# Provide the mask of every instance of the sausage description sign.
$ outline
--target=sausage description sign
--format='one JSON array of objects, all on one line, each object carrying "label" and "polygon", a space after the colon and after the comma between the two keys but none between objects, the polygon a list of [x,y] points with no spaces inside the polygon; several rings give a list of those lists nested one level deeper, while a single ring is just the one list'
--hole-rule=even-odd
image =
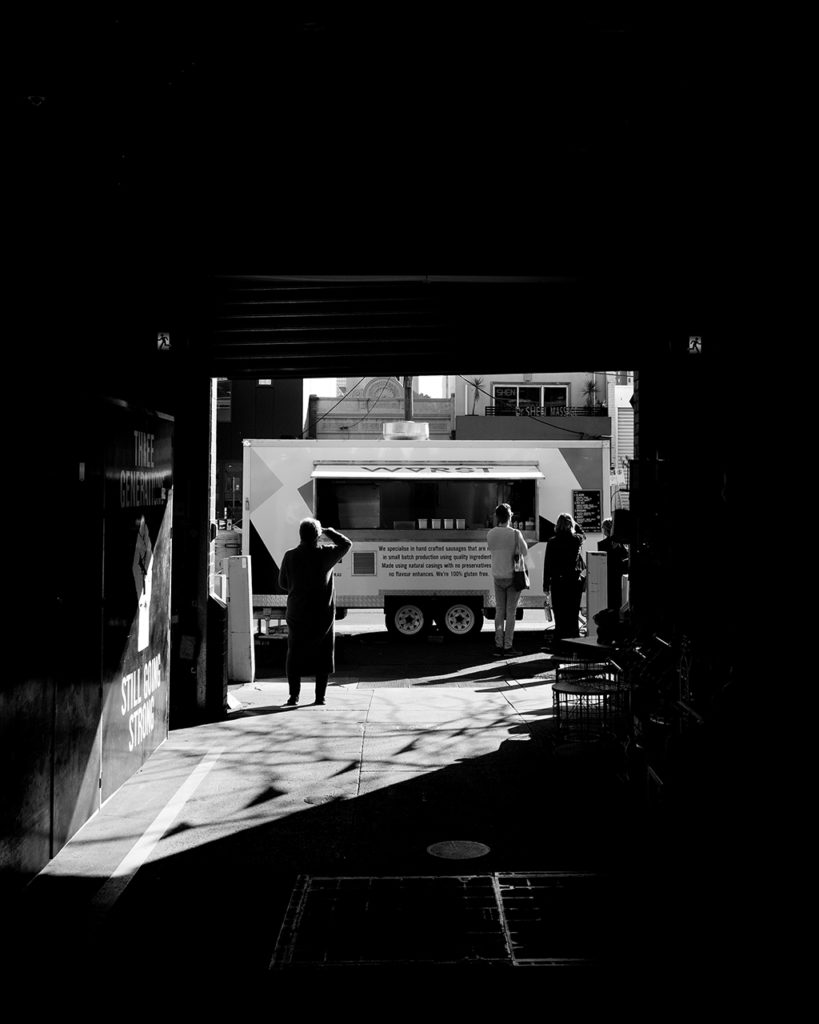
[{"label": "sausage description sign", "polygon": [[399,579],[406,582],[425,581],[428,586],[431,581],[441,582],[452,579],[484,582],[491,571],[491,556],[485,543],[440,543],[418,544],[384,543],[378,545],[378,555],[381,569],[388,579]]}]

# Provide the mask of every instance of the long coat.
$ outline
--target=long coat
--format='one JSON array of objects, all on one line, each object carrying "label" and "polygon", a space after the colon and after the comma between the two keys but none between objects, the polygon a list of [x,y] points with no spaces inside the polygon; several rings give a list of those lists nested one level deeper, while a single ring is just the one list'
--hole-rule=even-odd
[{"label": "long coat", "polygon": [[569,532],[555,533],[552,539],[547,542],[544,560],[543,579],[544,590],[548,590],[554,580],[558,580],[578,577],[578,558],[582,545],[582,538],[576,534]]},{"label": "long coat", "polygon": [[286,621],[288,626],[288,654],[303,668],[314,662],[315,672],[334,672],[334,645],[335,593],[333,575],[334,567],[352,547],[352,543],[345,535],[326,527],[323,534],[332,540],[332,545],[304,543],[285,552],[279,573],[279,584],[287,593]]},{"label": "long coat", "polygon": [[544,592],[550,591],[555,622],[555,638],[570,638],[577,637],[579,633],[578,617],[582,592],[581,575],[578,566],[578,558],[582,545],[582,537],[570,532],[556,533],[553,538],[547,542],[544,560],[543,583]]}]

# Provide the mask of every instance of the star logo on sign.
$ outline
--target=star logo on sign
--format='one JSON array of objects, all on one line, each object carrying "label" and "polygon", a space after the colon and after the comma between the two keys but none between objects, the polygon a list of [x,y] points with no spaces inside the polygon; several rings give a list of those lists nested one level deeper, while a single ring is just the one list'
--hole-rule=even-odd
[{"label": "star logo on sign", "polygon": [[148,574],[152,557],[152,544],[145,518],[141,516],[136,541],[132,569],[135,584],[138,597],[142,596],[145,592],[146,587],[145,580]]}]

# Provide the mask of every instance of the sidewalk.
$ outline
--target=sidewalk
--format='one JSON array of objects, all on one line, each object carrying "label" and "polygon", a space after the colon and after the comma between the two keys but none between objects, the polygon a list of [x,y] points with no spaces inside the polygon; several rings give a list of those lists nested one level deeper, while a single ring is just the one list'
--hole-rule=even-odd
[{"label": "sidewalk", "polygon": [[[223,721],[172,731],[168,740],[36,878],[25,895],[23,926],[33,944],[48,949],[43,937],[62,933],[68,919],[78,946],[59,951],[63,966],[93,948],[103,964],[134,944],[199,972],[224,970],[227,958],[257,980],[321,969],[544,966],[560,962],[604,968],[650,959],[656,907],[633,914],[653,876],[645,873],[643,825],[620,775],[622,765],[617,746],[556,743],[551,693],[555,665],[547,654],[528,653],[510,660],[467,658],[464,646],[429,642],[409,661],[396,646],[355,638],[341,646],[326,705],[283,709],[287,684],[276,672],[230,691],[231,711]],[[303,682],[302,701],[312,701],[312,679]]]}]

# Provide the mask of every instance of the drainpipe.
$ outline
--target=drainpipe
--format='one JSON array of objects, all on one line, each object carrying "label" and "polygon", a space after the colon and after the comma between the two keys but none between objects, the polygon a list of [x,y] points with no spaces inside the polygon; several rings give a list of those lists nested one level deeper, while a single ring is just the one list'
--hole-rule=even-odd
[{"label": "drainpipe", "polygon": [[404,414],[405,421],[410,422],[413,420],[413,399],[412,386],[413,376],[404,376]]}]

